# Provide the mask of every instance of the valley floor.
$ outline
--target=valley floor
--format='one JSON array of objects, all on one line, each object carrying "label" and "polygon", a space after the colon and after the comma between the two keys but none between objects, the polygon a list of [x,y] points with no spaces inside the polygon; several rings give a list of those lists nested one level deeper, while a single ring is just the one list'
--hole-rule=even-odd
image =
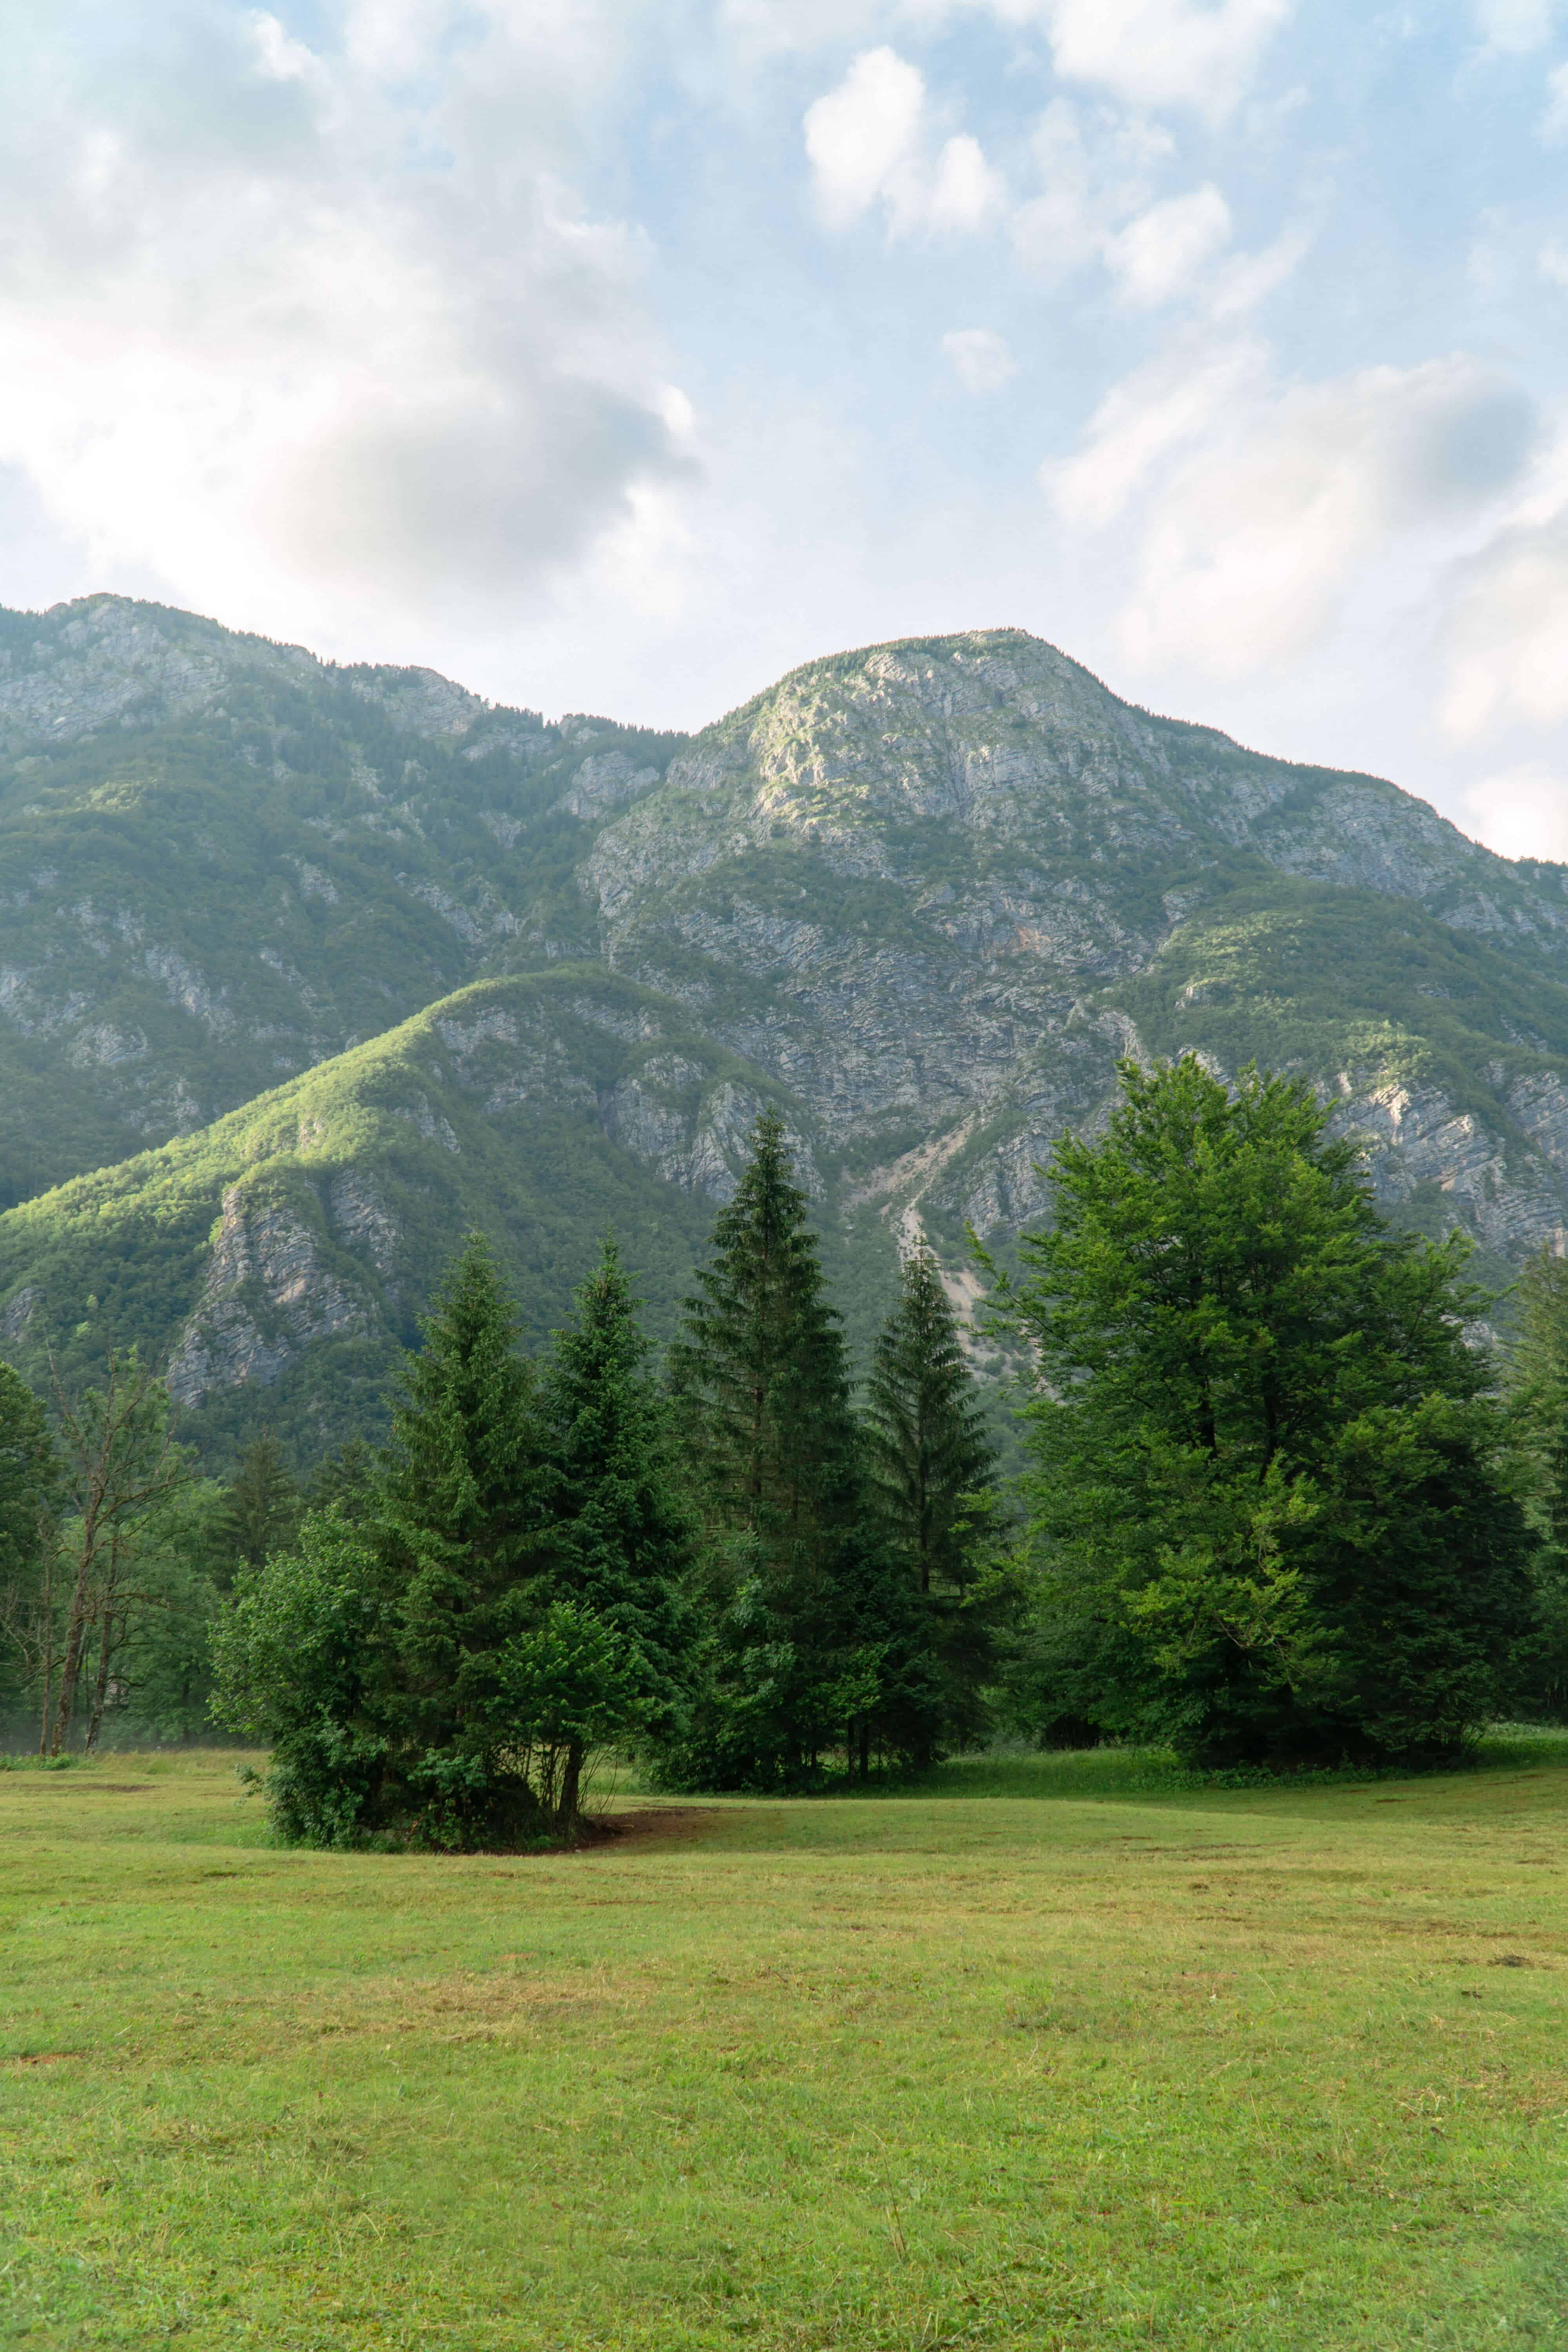
[{"label": "valley floor", "polygon": [[8,2243],[0,2255],[0,2343],[19,2347],[451,2347],[451,2352],[682,2352],[746,2344],[762,2352],[934,2352],[938,2345],[1079,2352],[1131,2345],[1192,2352],[1358,2352],[1568,2346],[1568,1740],[1497,1742],[1483,1770],[1437,1780],[1260,1791],[1194,1790],[1125,1756],[948,1767],[929,1795],[789,1802],[609,1799],[626,1833],[570,1858],[410,1859],[275,1849],[226,1754],[111,1758],[66,1772],[0,1772],[0,2118]]}]

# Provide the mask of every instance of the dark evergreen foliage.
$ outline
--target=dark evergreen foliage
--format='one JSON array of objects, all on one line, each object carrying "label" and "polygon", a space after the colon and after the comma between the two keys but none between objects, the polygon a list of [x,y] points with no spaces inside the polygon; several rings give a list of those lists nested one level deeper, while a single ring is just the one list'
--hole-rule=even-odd
[{"label": "dark evergreen foliage", "polygon": [[923,1636],[918,1593],[903,1572],[871,1500],[862,1437],[852,1410],[849,1368],[781,1118],[770,1111],[756,1121],[749,1166],[714,1230],[712,1255],[671,1356],[672,1393],[703,1523],[703,1592],[710,1624],[707,1693],[686,1739],[666,1748],[663,1769],[672,1780],[725,1786],[796,1784],[815,1776],[827,1751],[842,1747],[866,1769],[874,1744],[903,1757],[930,1754],[941,1712],[940,1684]]},{"label": "dark evergreen foliage", "polygon": [[994,1489],[996,1450],[988,1434],[981,1395],[932,1253],[923,1247],[910,1254],[903,1267],[900,1300],[878,1338],[865,1403],[866,1446],[871,1484],[899,1558],[921,1600],[925,1638],[942,1682],[943,1734],[962,1745],[974,1742],[990,1724],[984,1692],[996,1676],[1000,1642],[1016,1616],[1017,1592],[1002,1549]]},{"label": "dark evergreen foliage", "polygon": [[685,1522],[670,1486],[662,1407],[647,1379],[631,1293],[612,1250],[581,1296],[580,1328],[560,1335],[543,1382],[517,1350],[515,1312],[482,1239],[470,1237],[407,1371],[388,1450],[370,1475],[353,1465],[326,1505],[307,1514],[297,1546],[243,1580],[216,1639],[220,1718],[272,1746],[268,1787],[274,1815],[288,1835],[331,1844],[380,1835],[461,1849],[571,1833],[576,1823],[584,1760],[594,1746],[679,1719],[686,1630],[676,1586],[685,1564]]},{"label": "dark evergreen foliage", "polygon": [[303,1501],[270,1429],[264,1429],[245,1451],[238,1470],[229,1485],[216,1528],[218,1542],[226,1558],[230,1575],[237,1567],[260,1568],[270,1552],[287,1548],[297,1533]]},{"label": "dark evergreen foliage", "polygon": [[668,1405],[647,1368],[650,1348],[639,1327],[635,1298],[615,1243],[606,1242],[599,1268],[579,1292],[577,1323],[557,1334],[543,1375],[542,1405],[549,1433],[542,1484],[552,1590],[594,1620],[618,1644],[637,1731],[657,1740],[676,1737],[684,1723],[695,1621],[682,1590],[691,1556],[693,1528],[678,1469]]}]

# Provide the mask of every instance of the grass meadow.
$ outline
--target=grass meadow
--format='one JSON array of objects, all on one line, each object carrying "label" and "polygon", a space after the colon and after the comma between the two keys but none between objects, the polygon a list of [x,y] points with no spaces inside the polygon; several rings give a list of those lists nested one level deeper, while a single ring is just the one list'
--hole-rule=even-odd
[{"label": "grass meadow", "polygon": [[1568,1740],[1521,1735],[1493,1742],[1481,1769],[1445,1778],[1261,1789],[1195,1788],[1152,1759],[1110,1754],[954,1764],[919,1793],[798,1801],[605,1799],[623,1833],[569,1857],[416,1858],[286,1851],[272,1845],[228,1755],[115,1756],[67,1771],[0,1772],[1,2343],[9,2346],[542,2352],[1028,2347],[1028,2352],[1308,2352],[1568,2347]]}]

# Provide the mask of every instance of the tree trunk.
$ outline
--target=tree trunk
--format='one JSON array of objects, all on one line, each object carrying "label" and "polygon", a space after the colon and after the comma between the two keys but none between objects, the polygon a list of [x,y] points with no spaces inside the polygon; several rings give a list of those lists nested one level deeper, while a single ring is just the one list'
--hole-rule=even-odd
[{"label": "tree trunk", "polygon": [[79,1676],[85,1638],[90,1621],[88,1610],[87,1573],[85,1568],[72,1596],[67,1628],[66,1650],[62,1666],[60,1689],[50,1752],[58,1755],[68,1737],[77,1685]]},{"label": "tree trunk", "polygon": [[110,1611],[106,1607],[103,1612],[101,1636],[90,1719],[84,1748],[89,1754],[95,1751],[104,1710],[112,1643],[113,1623]]},{"label": "tree trunk", "polygon": [[559,1826],[563,1829],[572,1829],[577,1821],[581,1774],[584,1759],[584,1748],[576,1741],[568,1744],[556,1819]]},{"label": "tree trunk", "polygon": [[862,1783],[869,1782],[869,1723],[866,1716],[859,1718],[859,1777]]},{"label": "tree trunk", "polygon": [[39,1758],[47,1758],[53,1687],[53,1552],[50,1549],[45,1553],[43,1697],[39,1748]]}]

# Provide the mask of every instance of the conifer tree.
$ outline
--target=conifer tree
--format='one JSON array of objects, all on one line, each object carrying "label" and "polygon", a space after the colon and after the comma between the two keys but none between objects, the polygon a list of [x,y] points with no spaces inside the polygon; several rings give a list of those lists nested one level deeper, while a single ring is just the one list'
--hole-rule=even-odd
[{"label": "conifer tree", "polygon": [[247,1449],[219,1511],[215,1532],[220,1550],[233,1566],[258,1569],[271,1551],[287,1549],[297,1533],[303,1500],[284,1463],[281,1452],[269,1429],[264,1429]]},{"label": "conifer tree", "polygon": [[1537,1538],[1531,1561],[1533,1625],[1520,1648],[1510,1701],[1514,1709],[1532,1718],[1568,1719],[1568,1261],[1547,1249],[1531,1260],[1513,1294],[1517,1326],[1507,1368],[1510,1412],[1530,1490],[1531,1518]]},{"label": "conifer tree", "polygon": [[990,1725],[984,1690],[996,1674],[1004,1635],[1019,1605],[1014,1575],[1006,1562],[994,1486],[995,1450],[987,1433],[983,1405],[933,1255],[922,1247],[903,1263],[899,1302],[879,1335],[865,1397],[866,1447],[873,1488],[903,1571],[919,1598],[921,1641],[941,1688],[943,1733],[961,1743],[973,1742]]},{"label": "conifer tree", "polygon": [[713,1252],[670,1360],[676,1408],[704,1520],[706,1585],[714,1634],[708,1710],[670,1770],[675,1777],[722,1785],[754,1785],[810,1776],[829,1747],[866,1752],[873,1734],[910,1754],[929,1748],[937,1696],[918,1637],[917,1612],[870,1504],[844,1346],[779,1114],[770,1110],[757,1119],[748,1169],[715,1226]]},{"label": "conifer tree", "polygon": [[536,1380],[517,1348],[516,1315],[483,1237],[472,1234],[425,1328],[425,1349],[406,1364],[404,1396],[396,1408],[378,1517],[378,1540],[398,1593],[395,1638],[399,1667],[393,1715],[401,1744],[415,1751],[410,1775],[429,1789],[433,1820],[446,1818],[454,1842],[465,1843],[510,1799],[525,1812],[529,1791],[511,1783],[503,1760],[513,1738],[499,1655],[509,1637],[526,1626],[537,1599],[526,1590],[540,1570],[542,1467]]},{"label": "conifer tree", "polygon": [[[543,1379],[542,1401],[548,1433],[542,1495],[552,1592],[587,1614],[618,1648],[617,1686],[622,1692],[623,1720],[600,1726],[668,1738],[680,1725],[692,1624],[681,1585],[690,1559],[692,1528],[675,1475],[668,1406],[647,1369],[650,1348],[640,1329],[632,1288],[613,1240],[608,1240],[597,1268],[578,1292],[576,1325],[556,1334]],[[568,1739],[558,1807],[567,1821],[575,1813],[585,1739]]]},{"label": "conifer tree", "polygon": [[649,1381],[630,1291],[613,1250],[581,1294],[579,1327],[559,1336],[542,1383],[517,1350],[514,1310],[482,1238],[470,1236],[425,1328],[426,1349],[408,1361],[388,1452],[369,1468],[356,1458],[304,1520],[296,1546],[241,1577],[215,1643],[218,1718],[270,1746],[269,1799],[284,1833],[322,1843],[352,1843],[378,1832],[461,1849],[573,1830],[586,1750],[632,1727],[673,1728],[688,1633],[675,1585],[684,1563],[688,1533],[668,1471],[663,1401]]},{"label": "conifer tree", "polygon": [[1568,1549],[1568,1261],[1545,1249],[1531,1261],[1515,1289],[1517,1330],[1509,1362],[1509,1387],[1536,1474],[1538,1499],[1552,1542]]},{"label": "conifer tree", "polygon": [[820,1528],[850,1506],[854,1444],[848,1371],[837,1314],[828,1302],[816,1238],[806,1220],[806,1196],[796,1183],[782,1118],[770,1109],[754,1125],[752,1157],[733,1198],[716,1221],[711,1262],[699,1276],[699,1294],[687,1301],[685,1334],[671,1351],[671,1377],[695,1470],[715,1525],[748,1538],[763,1573],[773,1581],[805,1574]]},{"label": "conifer tree", "polygon": [[979,1392],[961,1342],[958,1327],[931,1251],[921,1247],[903,1263],[899,1303],[879,1336],[866,1395],[868,1444],[874,1480],[921,1593],[963,1587],[973,1515],[966,1515],[963,1498],[991,1482],[996,1452],[987,1436]]}]

